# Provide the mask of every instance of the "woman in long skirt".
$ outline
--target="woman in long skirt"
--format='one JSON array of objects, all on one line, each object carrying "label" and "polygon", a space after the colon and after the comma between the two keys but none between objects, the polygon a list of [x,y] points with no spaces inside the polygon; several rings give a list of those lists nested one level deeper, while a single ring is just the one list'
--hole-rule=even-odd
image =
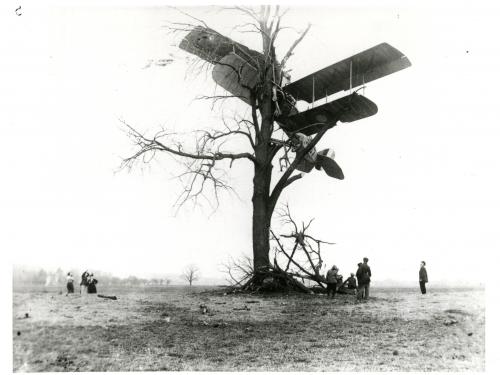
[{"label": "woman in long skirt", "polygon": [[88,279],[88,292],[89,294],[93,294],[97,293],[96,286],[96,285],[98,281],[93,277],[93,273],[92,275],[91,273]]}]

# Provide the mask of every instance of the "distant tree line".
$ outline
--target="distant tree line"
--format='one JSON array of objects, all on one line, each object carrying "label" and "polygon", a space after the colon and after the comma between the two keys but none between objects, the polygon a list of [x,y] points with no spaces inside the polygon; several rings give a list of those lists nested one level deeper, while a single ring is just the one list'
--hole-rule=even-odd
[{"label": "distant tree line", "polygon": [[[26,269],[19,267],[15,267],[13,271],[13,286],[29,285],[48,286],[58,286],[65,285],[66,281],[66,277],[68,272],[72,273],[76,284],[78,285],[80,281],[80,274],[84,271],[73,270],[63,271],[60,267],[55,271],[48,271],[44,269]],[[141,278],[134,276],[130,276],[123,278],[115,276],[108,272],[92,271],[95,277],[101,285],[112,286],[168,286],[171,282],[171,278]]]}]

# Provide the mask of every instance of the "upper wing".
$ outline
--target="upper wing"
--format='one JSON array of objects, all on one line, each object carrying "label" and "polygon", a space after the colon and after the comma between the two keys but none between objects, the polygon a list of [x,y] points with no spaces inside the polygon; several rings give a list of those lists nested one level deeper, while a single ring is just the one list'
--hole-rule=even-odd
[{"label": "upper wing", "polygon": [[184,37],[179,46],[180,48],[205,60],[211,63],[217,62],[225,56],[232,52],[237,54],[244,59],[250,64],[257,68],[263,60],[263,55],[256,51],[252,50],[247,47],[224,36],[213,29],[197,26]]},{"label": "upper wing", "polygon": [[345,122],[352,122],[367,117],[371,116],[377,113],[378,109],[375,103],[363,96],[356,93],[349,95],[336,100],[294,115],[281,117],[276,120],[285,131],[290,132],[299,132],[308,135],[315,134],[326,124],[334,124],[338,121]]},{"label": "upper wing", "polygon": [[386,43],[382,43],[369,49],[334,64],[296,81],[284,87],[283,90],[289,93],[297,100],[304,100],[310,103],[314,101],[343,90],[348,90],[393,73],[411,66],[409,59],[398,50]]}]

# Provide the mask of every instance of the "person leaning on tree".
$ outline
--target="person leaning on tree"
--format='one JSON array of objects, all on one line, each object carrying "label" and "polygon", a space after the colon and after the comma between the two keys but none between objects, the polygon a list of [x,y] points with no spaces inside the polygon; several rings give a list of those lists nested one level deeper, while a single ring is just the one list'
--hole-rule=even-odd
[{"label": "person leaning on tree", "polygon": [[427,271],[426,270],[425,266],[426,264],[424,260],[423,262],[422,260],[421,265],[419,272],[419,279],[420,289],[422,294],[426,294],[426,285],[425,285],[428,281]]}]

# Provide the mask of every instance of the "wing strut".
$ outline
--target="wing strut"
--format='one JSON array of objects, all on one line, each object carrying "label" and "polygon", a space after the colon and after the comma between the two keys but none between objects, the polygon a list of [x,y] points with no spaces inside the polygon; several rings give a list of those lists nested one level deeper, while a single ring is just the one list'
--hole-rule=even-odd
[{"label": "wing strut", "polygon": [[349,94],[352,94],[352,59],[350,62],[350,89]]},{"label": "wing strut", "polygon": [[313,83],[312,98],[312,108],[314,108],[315,96],[315,77],[313,74]]}]

